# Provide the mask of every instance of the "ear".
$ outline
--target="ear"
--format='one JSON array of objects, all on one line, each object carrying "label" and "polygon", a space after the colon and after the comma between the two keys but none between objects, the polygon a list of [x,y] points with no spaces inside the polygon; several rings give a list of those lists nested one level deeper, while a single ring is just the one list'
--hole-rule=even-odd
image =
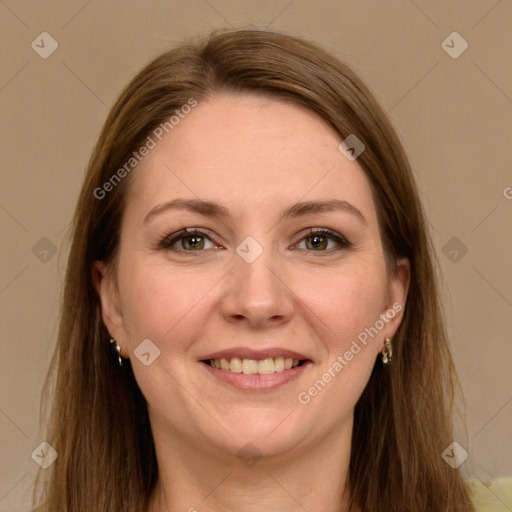
[{"label": "ear", "polygon": [[396,273],[391,276],[388,280],[388,285],[386,307],[382,313],[391,312],[387,315],[389,319],[384,330],[384,337],[388,336],[393,338],[400,325],[403,317],[409,288],[410,282],[411,268],[409,259],[404,257],[397,260],[397,266]]},{"label": "ear", "polygon": [[104,262],[99,260],[94,263],[91,271],[93,283],[100,300],[102,319],[111,336],[120,342],[121,346],[125,346],[125,331],[118,285],[115,273],[111,271]]}]

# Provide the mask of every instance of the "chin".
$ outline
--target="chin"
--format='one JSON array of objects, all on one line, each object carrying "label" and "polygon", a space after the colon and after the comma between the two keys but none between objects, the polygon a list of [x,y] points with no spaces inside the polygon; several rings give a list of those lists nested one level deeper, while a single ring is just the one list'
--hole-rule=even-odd
[{"label": "chin", "polygon": [[280,456],[297,448],[307,436],[308,428],[303,421],[297,421],[296,415],[290,414],[289,410],[256,409],[251,408],[233,418],[224,415],[223,425],[230,434],[224,432],[219,436],[215,436],[215,439],[210,438],[208,442],[214,446],[218,446],[223,452],[238,456],[243,455],[246,451],[250,457],[252,451],[255,456]]}]

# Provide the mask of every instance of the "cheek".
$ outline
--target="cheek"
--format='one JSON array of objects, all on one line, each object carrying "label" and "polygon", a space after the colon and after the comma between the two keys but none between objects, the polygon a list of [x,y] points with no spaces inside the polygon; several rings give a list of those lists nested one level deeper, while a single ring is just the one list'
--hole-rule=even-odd
[{"label": "cheek", "polygon": [[211,273],[207,276],[200,276],[197,272],[177,271],[172,271],[164,265],[155,265],[133,262],[125,274],[126,278],[122,294],[124,298],[123,307],[125,325],[129,336],[132,349],[143,339],[148,338],[155,342],[160,348],[168,347],[170,340],[176,349],[180,340],[193,336],[196,330],[200,330],[201,322],[193,321],[208,302],[208,295],[218,278]]},{"label": "cheek", "polygon": [[323,423],[322,428],[337,427],[341,417],[351,413],[365,388],[371,375],[375,362],[379,336],[370,333],[369,328],[375,325],[381,311],[385,279],[384,271],[379,272],[379,266],[377,264],[342,270],[318,277],[314,284],[308,283],[300,297],[308,307],[310,317],[315,319],[323,356],[314,376],[297,398],[301,404],[307,403],[309,414],[321,416]]},{"label": "cheek", "polygon": [[328,340],[327,347],[330,352],[343,353],[354,339],[367,328],[374,325],[380,314],[384,295],[385,273],[377,264],[369,265],[353,266],[319,274],[312,280],[308,278],[306,283],[301,286],[301,299],[317,319],[316,323],[322,331],[324,339]]}]

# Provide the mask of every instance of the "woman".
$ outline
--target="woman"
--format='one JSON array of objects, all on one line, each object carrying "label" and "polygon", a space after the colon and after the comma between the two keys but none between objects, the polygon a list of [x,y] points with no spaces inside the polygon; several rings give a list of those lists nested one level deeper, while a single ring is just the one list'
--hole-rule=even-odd
[{"label": "woman", "polygon": [[411,169],[398,137],[370,91],[348,66],[306,40],[264,30],[216,31],[204,40],[182,44],[151,61],[127,86],[111,110],[90,161],[74,219],[58,343],[55,356],[55,397],[47,439],[59,456],[50,469],[42,511],[292,511],[474,511],[459,468],[441,456],[454,441],[451,413],[458,381],[447,342],[434,265],[434,252]]}]

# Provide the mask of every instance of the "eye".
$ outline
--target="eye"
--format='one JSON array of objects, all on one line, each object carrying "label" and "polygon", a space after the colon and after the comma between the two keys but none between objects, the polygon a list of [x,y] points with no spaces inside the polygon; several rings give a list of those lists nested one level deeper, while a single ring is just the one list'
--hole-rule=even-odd
[{"label": "eye", "polygon": [[[167,236],[159,243],[159,248],[176,252],[199,253],[205,250],[218,249],[220,247],[212,242],[212,236],[207,232],[197,228],[185,228],[177,232]],[[346,238],[331,230],[326,228],[310,228],[302,238],[299,243],[306,242],[306,250],[313,252],[325,252],[330,253],[343,248],[349,248],[353,245]],[[333,241],[339,246],[326,251],[329,240]],[[213,245],[210,247],[205,247],[206,241],[208,241]],[[182,247],[174,247],[180,243]],[[311,239],[311,243],[307,242]]]},{"label": "eye", "polygon": [[[305,236],[300,240],[306,242],[306,250],[310,250],[314,252],[333,252],[333,250],[340,250],[335,248],[332,250],[323,250],[327,248],[329,240],[336,242],[342,248],[350,248],[352,244],[344,237],[329,229],[325,228],[312,228],[306,232]],[[309,239],[311,242],[307,243]]]},{"label": "eye", "polygon": [[[205,246],[205,239],[210,241],[213,244],[209,235],[205,232],[196,228],[185,228],[164,238],[159,245],[160,248],[169,250],[187,252],[192,252],[196,251],[200,252],[205,249],[210,249]],[[181,247],[172,247],[179,242],[181,242]],[[218,247],[215,244],[213,248]]]}]

